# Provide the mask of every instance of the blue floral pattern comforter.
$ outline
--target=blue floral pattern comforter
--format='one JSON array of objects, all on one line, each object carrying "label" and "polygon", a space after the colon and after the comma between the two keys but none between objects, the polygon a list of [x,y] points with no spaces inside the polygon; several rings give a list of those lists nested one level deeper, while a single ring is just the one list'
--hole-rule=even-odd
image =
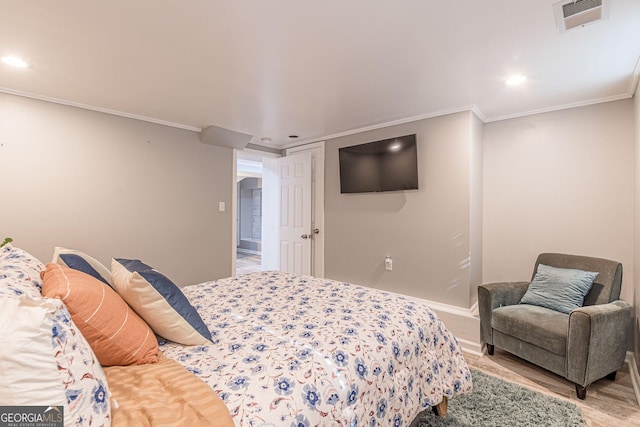
[{"label": "blue floral pattern comforter", "polygon": [[226,403],[237,426],[408,426],[419,412],[440,402],[444,396],[451,397],[472,392],[471,376],[457,341],[431,309],[408,298],[378,290],[329,280],[278,272],[262,272],[181,288],[211,331],[213,341],[209,345],[187,346],[160,339],[160,348],[166,356],[176,360],[212,387]]}]

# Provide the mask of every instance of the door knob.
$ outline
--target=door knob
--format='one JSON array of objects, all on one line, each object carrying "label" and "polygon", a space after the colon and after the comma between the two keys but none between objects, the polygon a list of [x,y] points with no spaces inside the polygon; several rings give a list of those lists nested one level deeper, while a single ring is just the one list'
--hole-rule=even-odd
[{"label": "door knob", "polygon": [[302,239],[307,239],[311,237],[311,236],[307,234],[304,234],[302,235],[301,236]]}]

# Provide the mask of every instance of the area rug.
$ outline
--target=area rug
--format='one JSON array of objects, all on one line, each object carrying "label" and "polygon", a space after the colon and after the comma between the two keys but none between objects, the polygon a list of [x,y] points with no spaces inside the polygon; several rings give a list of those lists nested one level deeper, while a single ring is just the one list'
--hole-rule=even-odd
[{"label": "area rug", "polygon": [[497,378],[476,370],[471,370],[474,390],[471,395],[458,397],[449,401],[448,413],[445,418],[437,416],[432,410],[428,410],[419,415],[412,423],[412,427],[442,426],[455,427],[530,426],[569,427],[581,427],[586,425],[580,410],[575,404],[537,392],[513,383]]}]

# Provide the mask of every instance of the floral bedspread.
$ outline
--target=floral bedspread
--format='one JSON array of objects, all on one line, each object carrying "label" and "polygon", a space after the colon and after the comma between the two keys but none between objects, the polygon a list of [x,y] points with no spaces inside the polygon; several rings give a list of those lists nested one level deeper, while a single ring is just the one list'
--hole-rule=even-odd
[{"label": "floral bedspread", "polygon": [[431,309],[408,298],[382,291],[329,280],[278,272],[261,272],[182,288],[183,292],[196,308],[211,331],[213,343],[205,346],[187,346],[160,339],[160,348],[167,357],[173,358],[212,387],[225,402],[237,426],[408,426],[419,412],[440,402],[443,396],[451,397],[472,392],[471,376],[457,341]]}]

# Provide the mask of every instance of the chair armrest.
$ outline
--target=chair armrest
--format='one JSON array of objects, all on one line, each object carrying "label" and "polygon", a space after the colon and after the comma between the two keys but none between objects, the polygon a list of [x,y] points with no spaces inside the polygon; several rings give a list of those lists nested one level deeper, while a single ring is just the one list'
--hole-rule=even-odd
[{"label": "chair armrest", "polygon": [[586,386],[592,382],[618,370],[624,363],[629,339],[632,314],[631,306],[627,301],[618,300],[610,303],[582,307],[571,311],[569,318],[569,327],[567,341],[567,378],[577,384]]},{"label": "chair armrest", "polygon": [[518,304],[528,287],[529,282],[500,282],[496,283],[485,284],[478,286],[478,306],[480,318],[481,338],[482,342],[493,345],[493,340],[491,322],[492,311],[498,307]]}]

